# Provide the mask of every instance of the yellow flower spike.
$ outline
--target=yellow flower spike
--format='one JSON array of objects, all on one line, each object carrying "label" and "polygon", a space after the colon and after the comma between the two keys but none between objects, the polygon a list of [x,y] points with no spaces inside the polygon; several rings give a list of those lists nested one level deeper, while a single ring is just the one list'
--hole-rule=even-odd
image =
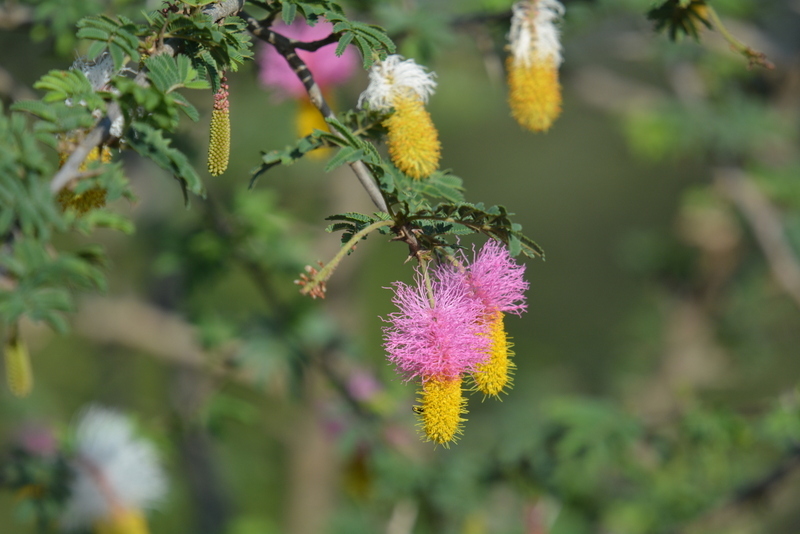
[{"label": "yellow flower spike", "polygon": [[7,385],[12,394],[17,397],[26,397],[31,391],[33,387],[33,373],[29,355],[26,345],[17,335],[15,330],[6,344],[4,354]]},{"label": "yellow flower spike", "polygon": [[208,167],[209,173],[213,176],[218,176],[225,172],[228,166],[230,153],[230,117],[228,95],[229,97],[228,88],[225,77],[223,77],[219,89],[214,97],[214,105],[210,125],[210,137],[208,153]]},{"label": "yellow flower spike", "polygon": [[382,123],[388,130],[388,142],[390,157],[397,168],[414,179],[426,178],[438,168],[441,149],[437,131],[431,118],[424,105],[435,89],[434,73],[415,63],[413,59],[404,59],[398,55],[390,55],[384,60],[375,63],[369,73],[370,83],[359,99],[359,107],[366,103],[371,109],[383,111],[394,110],[393,114]]},{"label": "yellow flower spike", "polygon": [[561,105],[562,101],[561,88],[558,78],[558,69],[554,61],[537,64],[527,67],[523,65],[514,63],[513,59],[509,57],[508,64],[509,104],[513,118],[523,127],[534,132],[547,131],[561,112]]},{"label": "yellow flower spike", "polygon": [[402,172],[415,179],[422,179],[433,173],[438,167],[441,151],[441,146],[436,128],[422,101],[412,96],[403,96],[395,98],[394,103],[395,112],[382,124],[388,129],[388,146],[391,159]]},{"label": "yellow flower spike", "polygon": [[513,381],[511,377],[516,366],[509,358],[515,354],[509,349],[514,345],[508,341],[504,325],[504,314],[498,310],[488,321],[491,341],[488,360],[484,363],[479,365],[473,375],[475,389],[487,395],[499,398],[499,394],[507,387],[511,388]]},{"label": "yellow flower spike", "polygon": [[536,132],[548,130],[561,112],[562,95],[558,75],[558,69],[562,61],[559,33],[555,23],[564,13],[563,5],[557,0],[524,0],[514,5],[509,38],[510,55],[507,62],[509,93],[509,106],[513,117],[524,128]]},{"label": "yellow flower spike", "polygon": [[461,423],[467,420],[460,416],[466,413],[466,400],[462,394],[462,380],[460,376],[455,377],[435,376],[423,378],[422,390],[418,392],[422,397],[418,400],[421,404],[414,409],[420,420],[419,425],[428,440],[449,448],[449,443],[457,439],[457,435],[462,433]]},{"label": "yellow flower spike", "polygon": [[148,526],[145,517],[138,510],[123,509],[115,510],[111,516],[97,521],[94,530],[95,534],[149,534]]}]

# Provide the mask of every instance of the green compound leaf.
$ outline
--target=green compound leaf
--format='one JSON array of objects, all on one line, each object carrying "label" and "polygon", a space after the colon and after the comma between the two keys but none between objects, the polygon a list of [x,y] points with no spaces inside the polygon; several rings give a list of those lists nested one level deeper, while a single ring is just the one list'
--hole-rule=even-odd
[{"label": "green compound leaf", "polygon": [[350,163],[364,159],[364,150],[348,146],[341,149],[338,152],[328,163],[325,168],[325,172],[329,172],[343,164]]},{"label": "green compound leaf", "polygon": [[699,32],[703,27],[711,29],[711,24],[707,17],[706,1],[702,0],[668,0],[648,12],[647,17],[654,22],[656,31],[666,31],[671,40],[675,41],[683,35],[699,40]]},{"label": "green compound leaf", "polygon": [[[327,227],[326,231],[331,233],[333,232],[342,231],[341,242],[346,245],[359,232],[376,223],[386,222],[391,220],[387,214],[381,212],[373,214],[372,216],[354,212],[348,212],[341,214],[337,214],[326,217],[326,220],[337,221]],[[390,232],[388,224],[377,229],[379,232],[384,234]],[[367,235],[363,235],[362,239],[366,239]]]},{"label": "green compound leaf", "polygon": [[431,246],[439,246],[443,243],[437,240],[440,236],[464,234],[466,228],[472,233],[479,232],[503,242],[509,247],[509,252],[513,255],[523,254],[529,257],[544,257],[544,251],[537,243],[522,233],[520,225],[512,222],[510,218],[511,214],[502,206],[491,206],[487,208],[480,204],[461,203],[443,203],[438,205],[433,209],[422,209],[408,216],[408,220],[420,226],[427,237],[436,238],[429,242]]},{"label": "green compound leaf", "polygon": [[[93,40],[106,44],[114,62],[115,69],[118,71],[124,67],[128,60],[138,62],[140,57],[138,50],[139,40],[137,33],[139,29],[131,20],[121,15],[118,20],[104,15],[86,17],[78,22],[77,38]],[[94,47],[92,51],[99,54],[98,48]]]},{"label": "green compound leaf", "polygon": [[47,91],[41,101],[46,103],[67,101],[70,105],[86,107],[93,110],[97,109],[105,111],[105,102],[94,90],[85,75],[78,69],[65,70],[52,70],[34,84],[34,88]]},{"label": "green compound leaf", "polygon": [[198,71],[192,67],[191,60],[187,56],[180,54],[176,57],[171,57],[165,54],[156,56],[145,59],[145,64],[148,69],[148,76],[155,85],[164,93],[169,93],[177,89],[191,85],[199,89],[205,89],[209,87],[208,83],[204,80],[198,78]]},{"label": "green compound leaf", "polygon": [[333,32],[342,34],[336,51],[337,55],[341,55],[349,43],[353,42],[360,52],[362,56],[364,69],[371,67],[376,57],[382,60],[396,51],[396,46],[386,33],[384,29],[379,26],[350,20],[343,15],[340,10],[325,12],[325,18],[334,25]]},{"label": "green compound leaf", "polygon": [[13,289],[0,289],[0,317],[7,323],[17,321],[24,315],[34,321],[43,321],[57,331],[66,332],[68,327],[61,313],[71,311],[74,307],[70,289],[105,289],[105,278],[102,271],[96,267],[94,263],[79,255],[67,254],[53,255],[50,245],[35,239],[18,240],[11,251],[0,253],[0,266],[13,275],[17,282]]},{"label": "green compound leaf", "polygon": [[152,15],[152,26],[164,28],[163,38],[177,38],[185,41],[182,53],[188,57],[200,75],[206,75],[215,92],[218,88],[218,72],[228,70],[235,71],[247,59],[252,58],[252,43],[244,21],[237,17],[228,17],[223,24],[214,23],[201,11],[188,16],[172,12],[166,16],[160,13]]},{"label": "green compound leaf", "polygon": [[[334,158],[333,164],[328,164],[328,169],[360,159],[373,166],[381,165],[382,161],[379,154],[373,145],[359,136],[363,136],[375,139],[380,139],[385,131],[380,124],[381,118],[375,112],[367,111],[347,111],[336,118],[327,120],[333,129],[339,132],[341,137],[329,132],[317,130],[305,137],[299,139],[294,145],[290,145],[281,150],[274,150],[267,152],[262,152],[262,164],[252,170],[251,188],[262,174],[276,165],[291,165],[308,153],[318,148],[336,146],[350,149],[337,154]],[[362,151],[360,155],[354,156],[358,151]]]},{"label": "green compound leaf", "polygon": [[163,136],[161,130],[156,129],[145,123],[135,121],[125,138],[132,148],[141,155],[153,161],[161,167],[173,174],[185,189],[201,197],[205,196],[204,186],[199,176],[189,162],[188,158],[180,151],[170,146],[171,141]]}]

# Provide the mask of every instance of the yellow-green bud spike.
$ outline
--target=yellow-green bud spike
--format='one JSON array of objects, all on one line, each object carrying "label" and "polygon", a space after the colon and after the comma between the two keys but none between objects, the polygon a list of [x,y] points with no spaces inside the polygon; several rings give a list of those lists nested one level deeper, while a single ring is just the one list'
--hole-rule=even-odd
[{"label": "yellow-green bud spike", "polygon": [[33,373],[29,355],[27,348],[24,342],[14,333],[6,344],[4,354],[7,384],[12,394],[17,397],[26,397],[31,391],[33,387]]},{"label": "yellow-green bud spike", "polygon": [[423,396],[418,400],[421,404],[414,409],[420,420],[419,426],[428,440],[448,447],[449,443],[457,439],[457,435],[462,433],[461,424],[465,419],[460,416],[466,413],[466,400],[462,394],[462,380],[460,376],[454,377],[447,377],[435,376],[423,378],[422,389],[419,393]]},{"label": "yellow-green bud spike", "polygon": [[488,319],[490,343],[489,357],[485,363],[479,365],[473,375],[473,380],[475,384],[475,389],[485,394],[499,398],[499,394],[503,392],[506,387],[511,387],[513,382],[511,376],[516,366],[510,358],[514,354],[509,348],[513,346],[508,340],[504,327],[504,314],[498,311]]},{"label": "yellow-green bud spike", "polygon": [[214,96],[214,106],[211,119],[210,128],[210,137],[208,153],[208,170],[212,176],[218,176],[225,172],[228,166],[230,151],[230,119],[228,94],[228,86],[223,76],[220,88]]},{"label": "yellow-green bud spike", "polygon": [[394,113],[382,123],[388,130],[388,145],[390,157],[399,170],[415,179],[426,178],[438,168],[441,150],[441,146],[436,128],[422,100],[412,94],[395,97],[393,101]]}]

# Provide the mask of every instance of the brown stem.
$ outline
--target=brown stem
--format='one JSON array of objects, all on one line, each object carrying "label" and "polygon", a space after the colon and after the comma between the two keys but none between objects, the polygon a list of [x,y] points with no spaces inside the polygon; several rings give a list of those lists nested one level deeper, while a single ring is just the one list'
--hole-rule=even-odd
[{"label": "brown stem", "polygon": [[[323,97],[322,92],[305,63],[296,53],[296,42],[271,30],[245,11],[239,14],[247,23],[249,31],[255,36],[273,45],[289,64],[305,87],[312,103],[326,119],[336,117]],[[372,174],[363,162],[359,160],[350,164],[352,170],[372,201],[380,211],[389,212],[388,207]],[[334,135],[342,136],[337,130],[328,128]]]}]

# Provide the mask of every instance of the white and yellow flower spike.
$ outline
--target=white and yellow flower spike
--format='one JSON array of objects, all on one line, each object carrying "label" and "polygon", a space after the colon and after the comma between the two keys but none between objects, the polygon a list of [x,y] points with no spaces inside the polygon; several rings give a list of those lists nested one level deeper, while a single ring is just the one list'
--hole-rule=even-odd
[{"label": "white and yellow flower spike", "polygon": [[148,441],[138,436],[130,418],[116,411],[98,407],[91,407],[83,413],[75,429],[75,453],[69,465],[73,475],[70,482],[68,498],[61,516],[61,525],[64,530],[91,530],[96,534],[148,534],[145,512],[158,506],[164,499],[167,489],[167,481],[155,447]]},{"label": "white and yellow flower spike", "polygon": [[514,4],[509,39],[510,56],[507,61],[509,92],[509,103],[512,115],[520,125],[532,131],[547,131],[561,112],[562,95],[558,75],[558,69],[563,60],[558,28],[555,23],[564,13],[564,6],[557,0],[525,0]]},{"label": "white and yellow flower spike", "polygon": [[393,108],[395,112],[382,123],[388,130],[388,144],[390,156],[393,162],[401,171],[415,179],[426,178],[438,168],[441,151],[438,133],[429,114],[424,106],[436,89],[435,73],[427,71],[411,59],[404,59],[399,55],[390,55],[384,61],[376,62],[369,73],[370,81],[368,88],[359,97],[359,107],[366,105],[375,110],[389,110]]}]

